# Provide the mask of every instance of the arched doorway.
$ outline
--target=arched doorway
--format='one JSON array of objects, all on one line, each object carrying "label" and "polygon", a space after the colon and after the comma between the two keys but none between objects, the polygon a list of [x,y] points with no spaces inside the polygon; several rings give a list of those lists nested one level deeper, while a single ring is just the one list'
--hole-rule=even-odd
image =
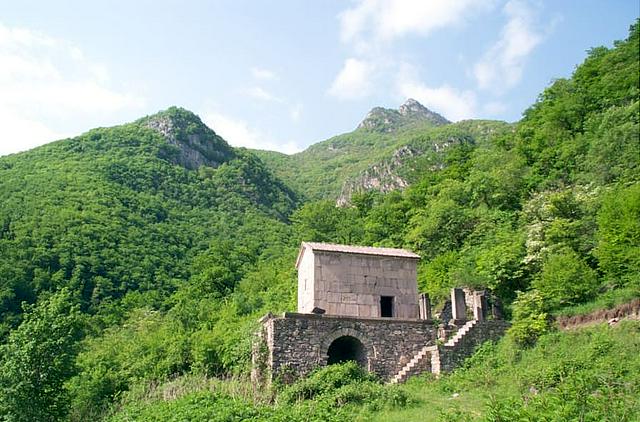
[{"label": "arched doorway", "polygon": [[360,340],[352,336],[346,335],[336,338],[330,345],[327,352],[328,358],[328,365],[350,361],[355,361],[362,367],[367,367],[367,355],[365,347]]}]

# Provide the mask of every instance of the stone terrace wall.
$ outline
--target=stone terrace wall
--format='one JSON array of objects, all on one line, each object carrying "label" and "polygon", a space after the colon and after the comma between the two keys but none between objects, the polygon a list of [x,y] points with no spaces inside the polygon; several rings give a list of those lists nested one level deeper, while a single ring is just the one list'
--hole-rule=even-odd
[{"label": "stone terrace wall", "polygon": [[[351,336],[357,338],[364,346],[367,356],[366,369],[375,373],[385,380],[390,380],[423,346],[435,344],[437,329],[431,321],[378,318],[360,318],[324,315],[286,313],[281,316],[267,316],[262,321],[261,343],[254,348],[254,367],[258,368],[253,379],[269,381],[278,377],[287,382],[306,375],[314,369],[327,364],[329,346],[336,339],[343,336]],[[261,352],[262,356],[255,356]]]}]

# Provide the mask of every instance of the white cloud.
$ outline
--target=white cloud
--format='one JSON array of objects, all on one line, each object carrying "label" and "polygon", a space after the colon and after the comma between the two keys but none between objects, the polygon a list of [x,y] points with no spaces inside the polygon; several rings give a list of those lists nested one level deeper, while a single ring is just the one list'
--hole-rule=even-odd
[{"label": "white cloud", "polygon": [[341,27],[341,37],[344,42],[357,42],[365,38],[370,38],[383,41],[389,41],[403,36],[410,33],[425,35],[435,30],[460,23],[469,15],[480,9],[493,7],[494,1],[450,0],[361,0],[356,6],[343,12],[339,16]]},{"label": "white cloud", "polygon": [[502,31],[500,39],[489,49],[474,67],[473,73],[480,89],[494,90],[500,92],[514,86],[520,82],[526,58],[543,39],[541,32],[535,27],[536,13],[525,1],[517,0],[511,0],[504,6],[504,13],[508,16],[508,21]]},{"label": "white cloud", "polygon": [[341,99],[355,99],[367,96],[371,90],[373,73],[375,69],[374,65],[366,61],[353,58],[348,58],[343,67],[333,82],[328,92],[331,95]]},{"label": "white cloud", "polygon": [[89,61],[80,49],[69,43],[29,29],[8,27],[0,23],[0,111],[0,125],[3,129],[3,139],[0,145],[0,155],[21,151],[68,135],[68,128],[61,127],[59,121],[106,115],[128,109],[137,109],[143,106],[144,100],[137,96],[112,90],[108,85],[109,73],[105,66]]},{"label": "white cloud", "polygon": [[287,141],[283,142],[274,140],[268,135],[256,129],[249,126],[245,121],[217,112],[208,112],[203,114],[203,121],[217,133],[233,146],[250,148],[254,149],[271,150],[291,154],[302,150],[294,141]]},{"label": "white cloud", "polygon": [[301,104],[297,104],[292,107],[291,107],[289,115],[290,115],[291,120],[295,122],[299,121],[300,118],[303,110],[303,105]]},{"label": "white cloud", "polygon": [[0,156],[26,150],[41,145],[45,142],[64,138],[70,136],[67,133],[54,131],[40,122],[28,118],[10,109],[0,105],[0,127],[2,127],[3,136],[0,142]]},{"label": "white cloud", "polygon": [[475,93],[471,91],[460,91],[453,88],[446,84],[436,87],[430,87],[417,80],[414,75],[414,70],[408,65],[404,64],[396,82],[399,96],[403,98],[414,98],[428,108],[442,115],[446,118],[452,121],[457,121],[476,117],[476,105],[477,101]]},{"label": "white cloud", "polygon": [[497,101],[491,101],[483,105],[483,112],[490,116],[494,116],[499,115],[507,111],[507,107],[504,103]]},{"label": "white cloud", "polygon": [[[352,58],[348,59],[329,90],[330,94],[342,99],[364,98],[371,92],[372,78],[381,83],[391,81],[398,70],[395,45],[405,36],[412,35],[427,36],[437,30],[465,24],[469,18],[493,8],[498,0],[357,0],[354,5],[339,14],[341,40],[352,48]],[[451,88],[443,86],[441,92],[446,88],[452,92]]]},{"label": "white cloud", "polygon": [[276,74],[272,71],[267,69],[258,67],[255,67],[251,69],[252,74],[255,79],[265,81],[277,80],[278,78]]},{"label": "white cloud", "polygon": [[260,100],[264,101],[273,102],[283,103],[284,101],[283,99],[272,94],[266,90],[260,87],[253,87],[244,91],[249,97]]}]

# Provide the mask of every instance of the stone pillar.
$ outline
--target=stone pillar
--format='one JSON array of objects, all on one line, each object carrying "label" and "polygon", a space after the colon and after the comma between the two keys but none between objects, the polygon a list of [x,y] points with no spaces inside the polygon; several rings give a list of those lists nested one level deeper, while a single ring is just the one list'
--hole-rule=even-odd
[{"label": "stone pillar", "polygon": [[482,321],[486,320],[487,312],[487,302],[486,295],[484,291],[476,291],[473,295],[473,316],[475,320]]},{"label": "stone pillar", "polygon": [[465,298],[463,290],[459,288],[455,288],[451,290],[452,313],[453,323],[455,325],[463,323],[466,321],[466,309]]},{"label": "stone pillar", "polygon": [[420,294],[419,301],[419,313],[420,319],[425,320],[431,320],[432,318],[431,311],[431,307],[429,295],[425,293]]}]

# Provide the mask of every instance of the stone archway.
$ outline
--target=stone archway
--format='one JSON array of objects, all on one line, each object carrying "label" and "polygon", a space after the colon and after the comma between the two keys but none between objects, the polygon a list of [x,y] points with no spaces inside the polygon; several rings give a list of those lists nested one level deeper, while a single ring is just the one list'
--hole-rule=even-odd
[{"label": "stone archway", "polygon": [[327,353],[328,358],[327,363],[328,365],[350,361],[355,361],[362,367],[367,368],[367,353],[365,348],[361,341],[354,337],[348,335],[339,337],[332,342],[329,347]]},{"label": "stone archway", "polygon": [[354,360],[363,368],[370,371],[372,359],[375,360],[376,354],[376,349],[366,335],[357,330],[350,328],[342,328],[332,332],[323,339],[321,343],[321,348],[323,355],[323,364],[329,364],[342,362],[350,360]]}]

